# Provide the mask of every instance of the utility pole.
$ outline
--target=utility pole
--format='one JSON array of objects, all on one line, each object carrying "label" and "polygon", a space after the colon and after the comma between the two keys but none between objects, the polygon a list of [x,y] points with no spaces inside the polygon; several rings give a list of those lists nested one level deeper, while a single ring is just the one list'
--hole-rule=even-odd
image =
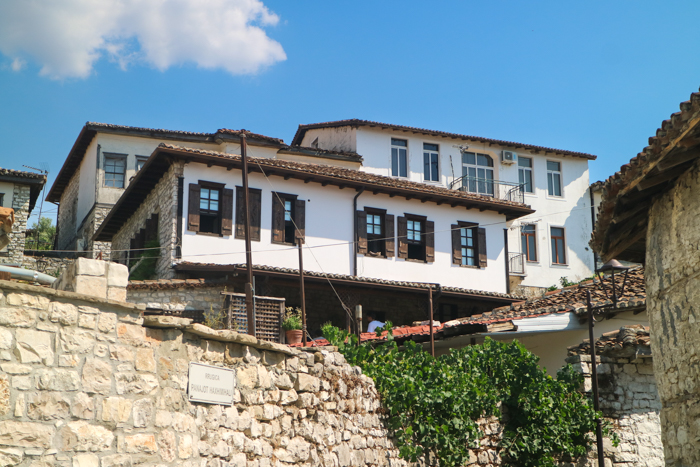
[{"label": "utility pole", "polygon": [[307,328],[306,319],[305,296],[304,276],[303,263],[303,250],[302,245],[304,241],[300,231],[296,230],[296,237],[298,246],[299,258],[300,291],[301,299],[302,321],[302,329],[303,333],[302,342],[302,346],[306,348],[307,342]]},{"label": "utility pole", "polygon": [[434,331],[433,324],[433,301],[432,284],[429,287],[429,315],[430,337],[430,345],[431,353],[432,357],[435,357]]},{"label": "utility pole", "polygon": [[[600,410],[599,405],[599,397],[597,371],[597,364],[595,348],[594,331],[593,333],[594,320],[593,307],[591,303],[590,289],[587,293],[587,302],[588,318],[589,334],[592,377],[592,382],[594,409],[597,413]],[[602,436],[602,422],[600,418],[596,418],[596,435],[598,463],[599,467],[604,467],[603,437]]]},{"label": "utility pole", "polygon": [[242,179],[244,194],[244,234],[246,254],[247,280],[245,287],[246,312],[248,328],[248,333],[254,337],[256,336],[256,331],[255,314],[253,292],[253,275],[252,252],[250,233],[249,198],[248,181],[247,147],[246,136],[242,131],[240,136],[241,146],[242,172]]}]

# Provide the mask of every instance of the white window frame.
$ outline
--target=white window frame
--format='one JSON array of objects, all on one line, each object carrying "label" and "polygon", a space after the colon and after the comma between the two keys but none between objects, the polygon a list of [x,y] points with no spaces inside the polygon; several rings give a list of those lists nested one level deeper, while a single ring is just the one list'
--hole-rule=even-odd
[{"label": "white window frame", "polygon": [[[494,157],[488,154],[474,151],[466,151],[461,154],[461,163],[463,177],[465,168],[468,169],[474,169],[475,175],[474,185],[477,191],[470,191],[469,186],[470,180],[467,180],[466,188],[462,191],[488,196],[494,196],[495,190],[495,161]],[[492,165],[490,166],[478,165],[479,155],[487,157],[491,160]],[[465,154],[474,154],[474,164],[464,162]],[[483,170],[485,175],[487,170],[491,172],[491,178],[486,177],[482,178],[478,176],[480,169]],[[482,186],[487,187],[485,193],[479,190],[481,184],[485,184]],[[490,181],[491,187],[491,193],[488,192],[488,185]],[[462,187],[465,187],[465,182],[462,178]]]},{"label": "white window frame", "polygon": [[143,167],[143,165],[148,160],[148,156],[144,156],[136,155],[135,158],[135,162],[134,166],[135,172],[139,172],[140,170],[139,166],[139,162],[141,162]]},{"label": "white window frame", "polygon": [[[549,240],[550,258],[550,262],[551,266],[558,267],[569,267],[569,257],[567,235],[565,226],[559,225],[549,225]],[[558,228],[562,229],[563,233],[564,245],[563,244],[565,259],[564,257],[565,263],[554,263],[555,252],[552,243],[552,228]]]},{"label": "white window frame", "polygon": [[[530,177],[530,185],[531,191],[523,190],[524,194],[531,195],[535,194],[535,188],[534,165],[534,160],[532,157],[518,156],[518,179],[520,184],[520,175],[521,171],[524,173],[529,171]],[[521,167],[519,162],[522,158],[530,161],[530,167]]]},{"label": "white window frame", "polygon": [[[438,183],[440,182],[440,159],[439,144],[433,143],[429,143],[423,142],[423,180],[427,182]],[[425,178],[425,162],[426,156],[429,158],[428,163],[429,164],[430,178]],[[432,174],[432,157],[435,156],[437,160],[437,164],[436,173]],[[437,150],[427,149],[424,147],[427,145],[432,145],[437,147]]]},{"label": "white window frame", "polygon": [[[409,163],[408,140],[406,139],[397,138],[391,137],[390,165],[391,177],[404,178],[408,178],[410,173],[409,168]],[[405,151],[405,164],[406,174],[401,176],[401,160],[400,153],[401,149]],[[397,151],[397,172],[395,175],[393,168],[393,152],[395,148]],[[394,140],[400,141],[404,141],[406,143],[404,146],[396,145],[394,144]]]},{"label": "white window frame", "polygon": [[[547,178],[547,196],[551,198],[560,199],[564,197],[563,167],[562,161],[552,160],[546,160]],[[558,175],[559,179],[560,190],[561,194],[557,195],[549,192],[549,185],[550,175],[552,176],[552,180],[555,175]],[[559,164],[559,171],[550,170],[548,166],[549,162],[555,163]],[[554,192],[554,184],[552,181],[552,192]]]}]

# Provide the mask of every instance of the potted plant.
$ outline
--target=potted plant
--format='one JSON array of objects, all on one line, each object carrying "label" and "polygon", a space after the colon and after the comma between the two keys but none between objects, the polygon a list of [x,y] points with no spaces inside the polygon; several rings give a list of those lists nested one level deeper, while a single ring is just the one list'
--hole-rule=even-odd
[{"label": "potted plant", "polygon": [[288,344],[301,343],[303,335],[302,327],[301,312],[300,308],[287,307],[285,311],[284,318],[282,322],[282,327],[286,332],[286,339]]}]

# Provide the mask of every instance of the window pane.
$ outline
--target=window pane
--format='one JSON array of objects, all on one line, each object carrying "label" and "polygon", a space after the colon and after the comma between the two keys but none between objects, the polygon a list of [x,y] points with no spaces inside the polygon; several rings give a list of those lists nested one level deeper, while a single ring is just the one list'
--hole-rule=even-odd
[{"label": "window pane", "polygon": [[553,176],[552,172],[547,174],[548,186],[548,194],[551,195],[549,196],[554,195],[553,180],[552,178]]},{"label": "window pane", "polygon": [[537,261],[536,244],[536,238],[534,235],[530,235],[529,237],[528,235],[528,254],[527,259],[530,261]]},{"label": "window pane", "polygon": [[462,157],[464,165],[465,164],[475,164],[476,162],[476,155],[473,153],[466,152],[468,153],[463,153]]},{"label": "window pane", "polygon": [[424,146],[424,150],[437,151],[438,151],[438,146],[439,145],[435,144],[424,143],[423,146]]},{"label": "window pane", "polygon": [[391,144],[394,146],[399,146],[406,147],[407,145],[407,141],[405,140],[391,138]]},{"label": "window pane", "polygon": [[209,209],[213,211],[218,211],[218,201],[211,200],[209,204]]},{"label": "window pane", "polygon": [[547,161],[547,169],[551,171],[560,171],[560,163],[558,162],[551,161]]},{"label": "window pane", "polygon": [[399,149],[399,173],[401,177],[407,177],[407,166],[406,150],[404,149]]},{"label": "window pane", "polygon": [[477,165],[490,167],[493,166],[493,162],[491,158],[488,156],[484,154],[478,154],[477,157]]},{"label": "window pane", "polygon": [[525,183],[524,190],[529,193],[533,193],[532,180],[532,171],[530,170],[524,170],[525,176]]},{"label": "window pane", "polygon": [[214,200],[218,200],[218,196],[219,192],[218,190],[210,190],[210,199]]},{"label": "window pane", "polygon": [[439,181],[439,175],[438,154],[434,153],[433,152],[431,161],[432,165],[432,176],[431,180],[434,181]]},{"label": "window pane", "polygon": [[554,193],[555,196],[560,196],[562,195],[561,184],[561,178],[560,174],[556,173],[552,174],[553,177]]},{"label": "window pane", "polygon": [[564,230],[565,229],[561,228],[552,227],[551,230],[552,236],[555,237],[563,237],[564,235]]},{"label": "window pane", "polygon": [[392,159],[392,176],[398,176],[398,149],[394,148],[391,149]]},{"label": "window pane", "polygon": [[531,168],[532,166],[532,159],[523,157],[519,157],[518,160],[518,165],[521,167],[526,167]]},{"label": "window pane", "polygon": [[431,171],[430,157],[430,153],[425,152],[427,153],[424,153],[424,179],[427,180],[432,180]]}]

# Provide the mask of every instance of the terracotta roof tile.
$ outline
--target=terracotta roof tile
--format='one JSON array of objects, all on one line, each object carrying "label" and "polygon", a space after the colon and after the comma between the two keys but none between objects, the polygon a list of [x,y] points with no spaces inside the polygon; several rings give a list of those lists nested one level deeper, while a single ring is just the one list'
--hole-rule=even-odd
[{"label": "terracotta roof tile", "polygon": [[47,177],[43,174],[25,171],[14,170],[12,169],[0,168],[0,176],[14,177],[21,178],[37,180],[43,180],[45,181]]},{"label": "terracotta roof tile", "polygon": [[[650,349],[650,340],[649,327],[641,325],[626,325],[617,330],[603,334],[595,343],[596,349],[596,354],[600,356],[619,357],[629,357],[636,356],[639,352],[639,347]],[[587,339],[579,345],[568,347],[568,355],[590,355],[590,341]],[[645,352],[645,355],[650,355],[650,350]]]},{"label": "terracotta roof tile", "polygon": [[380,127],[394,130],[407,131],[443,137],[481,142],[515,148],[521,148],[533,151],[542,151],[594,160],[597,156],[585,153],[514,142],[468,135],[425,129],[408,126],[390,124],[367,120],[357,119],[348,119],[344,120],[299,125],[298,129],[292,141],[292,145],[299,145],[303,139],[305,132],[310,129],[331,127],[354,126],[361,126]]}]

